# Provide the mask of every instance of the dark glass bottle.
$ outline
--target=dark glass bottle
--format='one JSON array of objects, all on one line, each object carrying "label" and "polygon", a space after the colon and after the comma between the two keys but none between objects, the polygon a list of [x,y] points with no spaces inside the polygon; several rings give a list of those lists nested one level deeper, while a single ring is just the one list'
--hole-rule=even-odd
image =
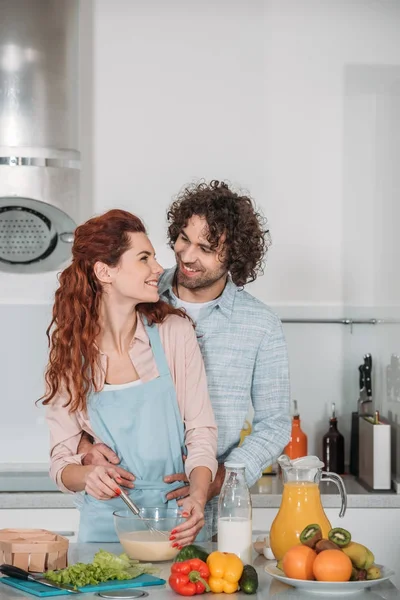
[{"label": "dark glass bottle", "polygon": [[332,472],[339,474],[339,475],[344,474],[345,470],[344,459],[344,436],[338,431],[337,424],[337,420],[335,412],[335,404],[332,404],[332,412],[329,424],[329,431],[323,436],[323,461],[325,465],[325,471]]}]

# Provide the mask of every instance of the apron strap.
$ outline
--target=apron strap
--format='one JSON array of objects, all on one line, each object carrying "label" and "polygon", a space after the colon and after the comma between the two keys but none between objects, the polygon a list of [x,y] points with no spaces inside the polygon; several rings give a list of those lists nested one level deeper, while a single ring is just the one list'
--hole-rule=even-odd
[{"label": "apron strap", "polygon": [[146,331],[149,337],[151,347],[153,352],[157,367],[160,376],[165,375],[170,375],[170,371],[169,368],[159,334],[158,328],[155,323],[151,326],[149,326],[146,318],[144,316],[143,320]]}]

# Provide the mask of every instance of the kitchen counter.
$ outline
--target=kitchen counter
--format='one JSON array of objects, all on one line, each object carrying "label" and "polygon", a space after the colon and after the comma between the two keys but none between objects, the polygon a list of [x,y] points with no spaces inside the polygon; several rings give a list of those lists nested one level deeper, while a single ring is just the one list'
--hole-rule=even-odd
[{"label": "kitchen counter", "polygon": [[[291,587],[274,580],[265,572],[264,568],[267,563],[264,557],[258,556],[254,553],[254,565],[257,570],[259,578],[259,588],[257,596],[260,599],[274,596],[278,600],[305,600],[310,595],[302,593]],[[90,562],[97,550],[101,547],[116,554],[122,552],[122,547],[118,544],[70,544],[69,559],[70,564],[78,562]],[[370,590],[357,594],[357,599],[364,598],[383,598],[387,600],[400,598],[400,592],[389,580],[375,586]],[[176,600],[181,597],[170,590],[168,583],[164,586],[147,587],[143,589],[149,594],[149,600]],[[0,585],[0,600],[25,600],[29,597],[34,598],[8,586]],[[169,571],[171,563],[160,563],[159,577],[168,580]],[[228,596],[232,600],[244,599],[248,597],[241,593],[236,593]],[[94,600],[98,598],[94,593],[87,593],[84,597],[88,600]],[[333,600],[338,597],[335,595],[328,596]],[[215,549],[215,544],[209,547]],[[67,596],[58,596],[62,599]],[[211,595],[206,597],[211,598]]]},{"label": "kitchen counter", "polygon": [[[46,472],[26,472],[22,471],[10,472],[0,470],[0,509],[57,508],[74,508],[74,496],[57,491]],[[348,497],[348,508],[400,508],[400,495],[392,491],[386,492],[370,492],[351,476],[343,476]],[[263,476],[251,489],[253,508],[279,508],[282,494],[282,480],[276,476]],[[326,508],[339,508],[341,503],[337,487],[332,483],[321,483],[322,504]]]},{"label": "kitchen counter", "polygon": [[[348,508],[400,508],[400,495],[393,491],[387,491],[379,492],[367,490],[364,486],[351,475],[346,475],[341,477],[344,482],[347,494],[347,504]],[[251,489],[253,508],[279,508],[283,486],[281,478],[276,476],[263,476]],[[333,482],[322,482],[320,485],[321,497],[324,508],[340,508],[341,504],[341,500],[338,488]]]}]

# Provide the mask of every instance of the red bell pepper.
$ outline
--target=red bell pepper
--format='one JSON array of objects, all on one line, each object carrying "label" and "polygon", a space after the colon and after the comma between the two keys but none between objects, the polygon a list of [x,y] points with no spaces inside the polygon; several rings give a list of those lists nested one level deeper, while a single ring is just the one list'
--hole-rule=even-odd
[{"label": "red bell pepper", "polygon": [[171,573],[169,579],[169,584],[172,590],[181,595],[186,596],[191,596],[211,591],[208,584],[208,579],[210,575],[209,569],[206,563],[198,558],[194,558],[178,563],[174,563],[171,568]]}]

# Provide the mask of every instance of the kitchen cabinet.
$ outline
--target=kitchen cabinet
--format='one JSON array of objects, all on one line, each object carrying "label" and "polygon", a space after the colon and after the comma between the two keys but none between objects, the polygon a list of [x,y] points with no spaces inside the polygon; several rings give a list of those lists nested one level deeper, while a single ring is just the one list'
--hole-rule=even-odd
[{"label": "kitchen cabinet", "polygon": [[[382,564],[394,570],[396,574],[391,581],[400,588],[400,573],[398,568],[400,552],[400,536],[396,535],[400,514],[400,509],[396,508],[369,508],[348,508],[345,515],[341,520],[338,515],[338,509],[324,508],[325,512],[333,527],[342,527],[350,531],[354,540],[367,546],[373,551],[377,563]],[[277,513],[277,508],[254,508],[253,513],[253,530],[260,532],[269,531],[272,523]]]},{"label": "kitchen cabinet", "polygon": [[76,508],[66,509],[51,509],[47,508],[43,509],[6,509],[0,510],[0,529],[9,528],[35,528],[46,529],[64,535],[72,542],[76,541],[79,524],[79,512]]}]

